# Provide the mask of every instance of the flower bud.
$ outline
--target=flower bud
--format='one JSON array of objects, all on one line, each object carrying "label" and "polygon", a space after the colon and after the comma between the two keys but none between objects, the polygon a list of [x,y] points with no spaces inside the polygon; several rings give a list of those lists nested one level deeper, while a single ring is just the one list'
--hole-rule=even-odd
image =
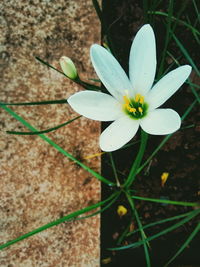
[{"label": "flower bud", "polygon": [[62,56],[60,59],[60,65],[62,69],[62,70],[66,76],[73,80],[75,80],[76,79],[78,74],[77,75],[77,71],[75,66],[72,60],[69,58],[65,56]]}]

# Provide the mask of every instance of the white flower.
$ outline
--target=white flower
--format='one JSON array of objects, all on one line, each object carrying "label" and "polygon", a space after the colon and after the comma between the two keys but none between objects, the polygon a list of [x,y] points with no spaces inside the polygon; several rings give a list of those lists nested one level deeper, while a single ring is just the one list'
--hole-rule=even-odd
[{"label": "white flower", "polygon": [[172,133],[179,129],[181,124],[181,119],[177,112],[171,109],[158,108],[175,93],[188,77],[192,68],[188,65],[181,66],[170,72],[162,78],[152,88],[156,70],[156,50],[154,33],[150,25],[144,25],[137,33],[132,44],[129,61],[129,79],[116,59],[104,48],[96,44],[92,45],[91,50],[91,59],[95,70],[98,76],[111,95],[99,92],[89,91],[85,91],[79,92],[69,97],[68,102],[75,111],[88,118],[101,121],[115,121],[103,131],[100,137],[100,146],[103,151],[113,151],[118,149],[131,140],[135,135],[140,125],[144,131],[150,134],[157,135],[163,135]]}]

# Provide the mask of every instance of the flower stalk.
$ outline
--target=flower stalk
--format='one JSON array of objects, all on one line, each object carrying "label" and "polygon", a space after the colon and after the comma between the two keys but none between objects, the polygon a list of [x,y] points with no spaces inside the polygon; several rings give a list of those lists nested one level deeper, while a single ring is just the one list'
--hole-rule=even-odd
[{"label": "flower stalk", "polygon": [[126,189],[130,187],[135,179],[137,172],[137,170],[139,167],[143,157],[147,143],[148,138],[148,134],[142,130],[141,131],[141,141],[139,150],[136,158],[132,166],[128,177],[126,181],[123,186]]}]

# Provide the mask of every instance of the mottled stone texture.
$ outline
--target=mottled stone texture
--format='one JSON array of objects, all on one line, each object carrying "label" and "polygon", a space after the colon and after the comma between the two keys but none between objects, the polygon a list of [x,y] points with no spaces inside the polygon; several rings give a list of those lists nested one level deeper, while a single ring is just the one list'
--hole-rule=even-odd
[{"label": "mottled stone texture", "polygon": [[[99,41],[99,26],[91,0],[20,0],[2,0],[0,6],[1,10],[0,37],[0,69],[1,81],[0,100],[9,102],[36,101],[66,98],[74,92],[82,89],[63,76],[36,61],[34,57],[39,56],[59,68],[58,60],[63,55],[71,57],[77,66],[80,74],[84,79],[94,77],[94,73],[89,58],[89,49],[91,44]],[[60,217],[99,201],[100,197],[100,185],[98,181],[37,136],[19,136],[6,134],[5,130],[15,130],[26,131],[28,130],[4,111],[0,110],[0,125],[2,130],[0,140],[0,243],[6,242]],[[0,252],[0,267],[7,267],[44,267],[57,266],[70,267],[89,266],[94,267],[99,266],[99,217],[93,217],[88,219],[60,224],[9,247]],[[100,130],[99,123],[83,118],[48,135],[56,143],[95,170],[100,171],[100,158],[93,158],[88,160],[82,159],[86,156],[99,152],[98,143],[98,138]],[[19,107],[11,107],[15,111],[38,129],[50,128],[77,116],[66,104],[59,105]]]}]

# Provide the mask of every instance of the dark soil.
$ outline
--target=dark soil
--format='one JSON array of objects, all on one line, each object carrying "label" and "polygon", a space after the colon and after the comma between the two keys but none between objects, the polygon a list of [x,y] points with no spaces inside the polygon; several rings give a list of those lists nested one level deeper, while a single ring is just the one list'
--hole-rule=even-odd
[{"label": "dark soil", "polygon": [[[200,143],[199,135],[200,131],[200,121],[199,123],[200,111],[197,103],[189,115],[182,124],[182,128],[176,133],[169,140],[156,155],[147,167],[136,177],[133,187],[137,195],[146,197],[167,199],[181,201],[189,201],[194,202],[199,201],[200,189],[199,190],[200,181],[199,177],[200,169],[199,159]],[[115,55],[127,72],[128,69],[128,60],[129,52],[132,40],[139,28],[144,24],[150,21],[144,17],[142,1],[120,0],[103,0],[103,7],[105,24],[103,35],[103,42],[105,38],[105,28],[112,41],[112,47]],[[123,197],[102,215],[102,259],[110,258],[110,262],[101,266],[122,266],[127,267],[132,266],[141,267],[146,266],[143,247],[127,250],[111,252],[106,248],[117,247],[117,239],[130,222],[131,218],[130,210],[128,205]],[[151,242],[150,254],[153,267],[162,267],[176,252],[196,226],[198,218],[195,218],[189,222],[185,224],[176,230],[157,239]],[[169,205],[164,205],[141,201],[137,201],[136,206],[143,225],[156,221],[184,213],[193,209],[189,207]],[[122,183],[128,174],[133,160],[138,150],[138,143],[126,149],[117,151],[113,153],[114,160],[118,170],[118,174]],[[198,235],[192,241],[188,247],[177,258],[170,266],[182,267],[185,266],[195,267],[200,266],[200,259],[199,252],[200,236]],[[184,45],[197,66],[199,67],[200,61],[199,45],[190,31],[184,26],[180,24],[176,24],[175,34]],[[170,100],[165,103],[164,107],[174,108],[181,116],[196,98],[186,83]],[[164,45],[166,17],[157,16],[152,25],[156,36],[158,65]],[[188,17],[192,24],[195,23],[196,15],[192,1],[176,1],[174,8],[174,16],[177,17],[181,7],[179,2],[187,4],[181,16],[180,19],[184,20]],[[143,160],[147,159],[164,137],[158,136],[149,136],[147,149]],[[104,155],[102,159],[102,173],[104,176],[114,180],[113,173],[108,155]],[[182,65],[190,63],[182,56],[182,53],[173,40],[171,40],[169,50],[179,61]],[[148,237],[170,226],[170,223],[156,226],[145,232]],[[120,218],[117,214],[117,206],[122,204],[125,205],[129,211],[124,217]],[[170,1],[156,1],[160,3],[155,10],[166,12],[168,8],[167,3]],[[114,191],[114,188],[102,187],[102,198],[104,199]],[[163,188],[161,185],[161,174],[168,171],[169,177]],[[128,244],[139,240],[140,236],[138,234],[135,238],[131,237],[125,241]],[[193,84],[199,82],[194,71],[191,76]],[[166,58],[164,70],[166,70],[171,62],[170,58]],[[140,139],[139,132],[132,141],[136,141]],[[137,228],[136,220],[131,223]],[[104,129],[108,124],[103,124]]]}]

